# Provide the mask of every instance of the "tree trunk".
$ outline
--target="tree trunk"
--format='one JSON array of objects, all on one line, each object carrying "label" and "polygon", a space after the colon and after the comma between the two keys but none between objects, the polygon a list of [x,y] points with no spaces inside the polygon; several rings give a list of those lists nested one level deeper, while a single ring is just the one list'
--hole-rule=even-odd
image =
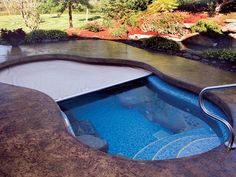
[{"label": "tree trunk", "polygon": [[215,9],[215,14],[218,15],[219,15],[220,12],[222,7],[222,4],[217,3]]},{"label": "tree trunk", "polygon": [[88,22],[89,9],[87,7],[86,10],[86,22]]},{"label": "tree trunk", "polygon": [[8,13],[8,15],[11,15],[11,10],[10,12],[9,6],[10,2],[5,0],[3,0],[3,4],[6,9]]},{"label": "tree trunk", "polygon": [[72,11],[72,3],[70,2],[69,1],[68,6],[69,20],[69,27],[72,28],[73,28],[73,24]]}]

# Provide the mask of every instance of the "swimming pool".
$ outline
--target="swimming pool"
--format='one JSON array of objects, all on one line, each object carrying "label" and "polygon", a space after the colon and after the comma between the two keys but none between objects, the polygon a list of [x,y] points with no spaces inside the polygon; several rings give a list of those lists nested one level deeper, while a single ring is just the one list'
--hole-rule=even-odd
[{"label": "swimming pool", "polygon": [[[147,77],[83,95],[70,99],[59,102],[58,103],[61,108],[66,114],[71,123],[74,134],[78,137],[88,134],[94,136],[107,142],[108,146],[108,153],[124,156],[136,160],[158,160],[179,158],[199,154],[208,151],[218,146],[224,142],[227,136],[227,132],[221,124],[204,115],[201,111],[198,105],[198,96],[190,92],[173,86],[167,83],[155,76],[153,75]],[[206,101],[207,108],[214,113],[226,119],[226,117],[220,109],[209,101]],[[81,127],[80,124],[86,125]],[[84,128],[88,130],[80,130]]]}]

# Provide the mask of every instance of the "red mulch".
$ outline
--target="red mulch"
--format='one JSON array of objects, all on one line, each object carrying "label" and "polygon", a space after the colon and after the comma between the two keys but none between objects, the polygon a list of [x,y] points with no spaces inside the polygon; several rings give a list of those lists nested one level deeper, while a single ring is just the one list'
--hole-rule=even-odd
[{"label": "red mulch", "polygon": [[[73,29],[75,28],[69,29],[67,31],[68,35],[73,35],[84,38],[94,38],[110,40],[127,40],[129,35],[153,35],[166,36],[174,38],[179,38],[179,36],[175,35],[165,34],[161,34],[157,32],[143,32],[140,28],[136,27],[136,28],[129,27],[128,29],[129,33],[121,37],[115,37],[111,35],[111,30],[104,28],[103,31],[97,32],[92,32],[87,30]],[[197,13],[181,12],[182,11],[176,13],[182,14],[185,18],[181,21],[184,23],[196,23],[198,20],[208,18],[208,14],[204,13]],[[120,26],[120,22],[116,22],[115,25],[115,27],[119,27]]]},{"label": "red mulch", "polygon": [[129,33],[121,37],[115,37],[111,35],[111,31],[108,29],[104,29],[103,31],[97,32],[93,32],[86,30],[72,29],[68,29],[67,31],[68,35],[72,36],[73,35],[84,38],[94,38],[110,40],[127,40],[129,35],[153,35],[166,36],[176,38],[178,38],[178,36],[174,35],[167,34],[163,34],[156,32],[144,32],[140,30],[142,29],[136,28],[129,28]]},{"label": "red mulch", "polygon": [[206,13],[187,13],[186,15],[188,16],[184,18],[183,22],[186,23],[195,23],[202,19],[205,19],[209,17],[210,16]]}]

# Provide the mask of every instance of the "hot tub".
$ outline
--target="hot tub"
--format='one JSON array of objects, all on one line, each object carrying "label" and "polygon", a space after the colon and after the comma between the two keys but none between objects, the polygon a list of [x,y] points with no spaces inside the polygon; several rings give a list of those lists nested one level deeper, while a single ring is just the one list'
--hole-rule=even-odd
[{"label": "hot tub", "polygon": [[[110,87],[58,102],[59,105],[66,114],[71,124],[74,133],[77,138],[86,135],[94,136],[106,141],[108,145],[108,153],[118,155],[137,160],[156,160],[171,159],[185,157],[203,153],[209,151],[222,144],[228,136],[225,127],[219,123],[204,115],[201,111],[198,104],[198,96],[193,93],[168,84],[156,76],[152,75],[143,78]],[[217,106],[206,100],[206,107],[215,114],[227,119],[223,112]],[[85,122],[86,126],[81,126]]]}]

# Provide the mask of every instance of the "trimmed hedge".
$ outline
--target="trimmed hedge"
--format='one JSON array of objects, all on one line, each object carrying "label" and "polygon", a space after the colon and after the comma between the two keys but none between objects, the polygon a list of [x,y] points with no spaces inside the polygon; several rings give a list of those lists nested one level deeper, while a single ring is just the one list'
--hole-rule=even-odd
[{"label": "trimmed hedge", "polygon": [[208,49],[210,50],[203,51],[201,55],[205,58],[214,59],[225,60],[233,62],[236,62],[236,52],[233,51],[229,49]]},{"label": "trimmed hedge", "polygon": [[69,37],[66,32],[65,32],[58,30],[34,30],[26,35],[25,43],[28,44],[40,43],[44,42],[53,41],[64,41],[69,39]]},{"label": "trimmed hedge", "polygon": [[180,45],[176,42],[172,40],[162,37],[158,36],[153,36],[155,37],[152,37],[144,41],[144,46],[151,49],[165,51],[175,51],[175,52],[180,50]]}]

